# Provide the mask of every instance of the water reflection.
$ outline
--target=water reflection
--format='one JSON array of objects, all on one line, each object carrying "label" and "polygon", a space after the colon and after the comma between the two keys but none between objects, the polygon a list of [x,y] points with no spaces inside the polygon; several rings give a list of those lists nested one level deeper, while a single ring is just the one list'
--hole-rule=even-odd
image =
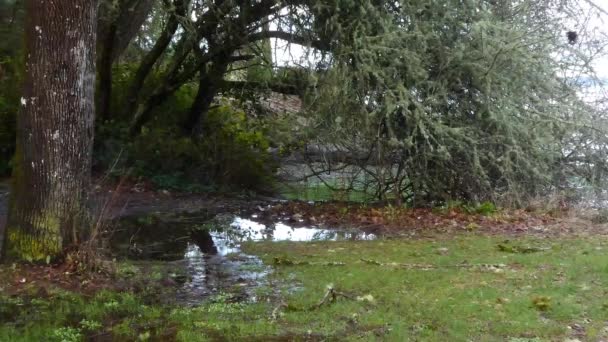
[{"label": "water reflection", "polygon": [[186,305],[196,305],[209,296],[221,292],[227,292],[243,301],[253,297],[253,290],[257,287],[263,285],[270,270],[255,256],[242,255],[237,258],[227,258],[220,252],[212,255],[205,253],[196,243],[189,243],[184,257],[183,264],[188,280],[178,289],[177,297],[180,302]]},{"label": "water reflection", "polygon": [[256,241],[296,241],[300,242],[309,241],[325,241],[348,240],[373,240],[378,237],[373,234],[362,232],[357,232],[322,229],[314,227],[292,227],[281,222],[274,223],[271,228],[252,220],[238,217],[231,223],[231,227],[242,233],[247,240]]}]

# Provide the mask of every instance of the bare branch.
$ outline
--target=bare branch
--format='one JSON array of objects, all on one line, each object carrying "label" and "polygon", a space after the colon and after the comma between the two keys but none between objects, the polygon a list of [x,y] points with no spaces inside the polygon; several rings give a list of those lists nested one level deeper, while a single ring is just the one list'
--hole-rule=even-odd
[{"label": "bare branch", "polygon": [[604,9],[598,5],[596,4],[591,0],[582,0],[599,11],[606,15],[608,15],[608,11]]}]

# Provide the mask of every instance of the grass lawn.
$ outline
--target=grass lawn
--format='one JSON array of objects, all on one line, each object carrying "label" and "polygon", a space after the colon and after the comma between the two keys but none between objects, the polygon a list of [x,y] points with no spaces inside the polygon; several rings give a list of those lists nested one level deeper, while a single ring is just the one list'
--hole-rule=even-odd
[{"label": "grass lawn", "polygon": [[[104,291],[89,296],[49,288],[42,297],[35,286],[19,295],[9,295],[0,283],[0,341],[70,341],[89,340],[224,341],[314,340],[451,341],[597,341],[608,338],[608,300],[606,296],[608,277],[608,239],[602,237],[579,239],[516,238],[506,242],[504,237],[472,234],[441,236],[430,239],[293,243],[249,243],[244,246],[245,253],[257,255],[274,267],[268,285],[258,289],[257,303],[232,302],[230,295],[220,295],[196,308],[162,305],[149,300],[144,291],[139,293]],[[8,279],[13,271],[5,266],[0,272],[0,279]]]}]

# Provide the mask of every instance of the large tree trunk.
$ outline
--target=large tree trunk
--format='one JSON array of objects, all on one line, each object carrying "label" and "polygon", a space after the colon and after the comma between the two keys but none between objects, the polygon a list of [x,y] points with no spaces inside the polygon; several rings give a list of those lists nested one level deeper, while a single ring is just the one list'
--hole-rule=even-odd
[{"label": "large tree trunk", "polygon": [[86,0],[26,0],[26,69],[21,111],[18,120],[16,163],[5,245],[5,253],[10,258],[37,262],[60,256],[65,248],[79,244],[87,235],[85,196],[89,184],[94,125],[95,52],[97,7],[96,1]]}]

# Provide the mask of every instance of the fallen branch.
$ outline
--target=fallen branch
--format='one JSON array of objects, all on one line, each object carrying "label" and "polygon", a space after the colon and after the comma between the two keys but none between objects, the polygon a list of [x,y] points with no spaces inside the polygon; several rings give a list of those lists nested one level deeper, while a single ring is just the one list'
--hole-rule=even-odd
[{"label": "fallen branch", "polygon": [[343,262],[317,262],[301,261],[289,259],[287,258],[276,257],[272,260],[274,265],[278,265],[295,266],[302,265],[323,266],[343,266],[347,265]]},{"label": "fallen branch", "polygon": [[274,321],[278,320],[282,314],[281,310],[289,309],[291,311],[311,311],[316,310],[322,307],[322,306],[331,304],[336,302],[340,297],[354,301],[370,304],[375,306],[376,302],[374,298],[371,294],[367,294],[362,296],[355,296],[348,294],[344,292],[337,291],[332,284],[327,286],[327,290],[322,299],[318,303],[307,308],[300,308],[289,305],[285,301],[281,300],[279,304],[274,308],[271,314],[271,319]]},{"label": "fallen branch", "polygon": [[552,248],[547,247],[543,247],[523,246],[513,246],[506,244],[498,244],[497,247],[499,251],[511,253],[527,254],[532,253],[547,251],[551,249]]},{"label": "fallen branch", "polygon": [[445,268],[478,269],[476,270],[499,272],[508,267],[504,264],[471,264],[467,263],[448,265],[417,264],[397,263],[393,262],[389,263],[383,263],[375,260],[367,259],[359,259],[363,262],[372,265],[390,267],[395,267],[409,269],[416,269],[427,270]]},{"label": "fallen branch", "polygon": [[281,301],[278,306],[273,309],[272,314],[271,316],[273,321],[276,321],[279,317],[281,314],[280,310],[288,308],[288,304],[283,301]]},{"label": "fallen branch", "polygon": [[328,286],[327,291],[320,302],[316,305],[312,306],[310,310],[315,310],[326,304],[330,304],[336,302],[338,298],[339,297],[343,297],[347,299],[354,300],[356,300],[356,298],[344,293],[337,291],[332,287],[334,286]]},{"label": "fallen branch", "polygon": [[[376,260],[362,258],[361,261],[367,264],[378,266],[408,269],[428,270],[446,268],[472,269],[482,271],[500,272],[508,266],[504,264],[472,264],[466,263],[447,265],[420,264],[414,263],[398,263],[394,262],[386,263],[380,262]],[[313,266],[347,266],[345,262],[334,261],[328,262],[316,262],[302,261],[279,257],[275,257],[273,260],[273,265],[292,266],[308,265]]]}]

